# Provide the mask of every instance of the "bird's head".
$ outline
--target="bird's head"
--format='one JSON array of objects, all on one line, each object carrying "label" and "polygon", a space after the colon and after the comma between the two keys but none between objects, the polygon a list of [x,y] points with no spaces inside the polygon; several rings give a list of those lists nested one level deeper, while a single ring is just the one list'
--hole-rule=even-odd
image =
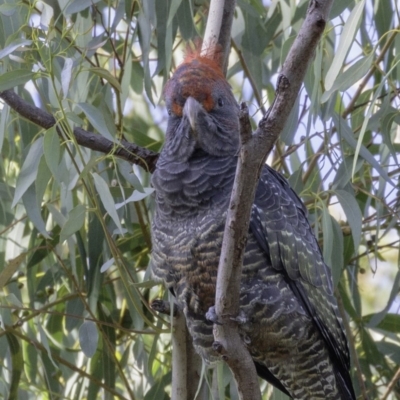
[{"label": "bird's head", "polygon": [[185,60],[178,67],[172,77],[167,83],[165,90],[165,99],[169,115],[168,125],[164,150],[180,159],[188,159],[197,148],[211,155],[218,156],[236,155],[239,144],[239,138],[238,105],[233,95],[230,87],[223,74],[218,62],[197,52],[193,52],[186,56]]}]

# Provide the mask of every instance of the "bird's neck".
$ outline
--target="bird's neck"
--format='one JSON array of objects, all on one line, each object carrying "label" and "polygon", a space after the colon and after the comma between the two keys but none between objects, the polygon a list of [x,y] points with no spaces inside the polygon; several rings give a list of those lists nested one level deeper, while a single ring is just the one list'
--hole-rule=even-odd
[{"label": "bird's neck", "polygon": [[233,184],[237,162],[237,156],[224,156],[222,157],[212,156],[200,150],[196,150],[190,158],[186,161],[181,161],[170,156],[161,154],[155,173],[153,174],[152,183],[156,191],[157,203],[157,212],[159,217],[164,216],[167,218],[187,217],[188,215],[195,216],[204,212],[207,213],[214,209],[219,209],[228,205]]}]

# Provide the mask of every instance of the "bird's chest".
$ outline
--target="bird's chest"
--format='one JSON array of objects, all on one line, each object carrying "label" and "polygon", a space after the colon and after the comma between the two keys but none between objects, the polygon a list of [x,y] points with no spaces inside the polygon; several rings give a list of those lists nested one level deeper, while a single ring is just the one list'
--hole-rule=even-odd
[{"label": "bird's chest", "polygon": [[182,220],[162,221],[156,218],[153,227],[153,242],[152,271],[155,277],[162,280],[168,288],[172,288],[177,297],[184,298],[188,301],[196,302],[196,308],[201,304],[201,308],[210,306],[214,299],[215,285],[225,221],[225,212],[211,212]]}]

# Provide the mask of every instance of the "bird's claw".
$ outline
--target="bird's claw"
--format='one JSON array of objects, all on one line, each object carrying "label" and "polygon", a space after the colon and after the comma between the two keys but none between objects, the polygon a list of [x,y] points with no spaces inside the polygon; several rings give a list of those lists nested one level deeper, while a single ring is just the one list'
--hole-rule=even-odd
[{"label": "bird's claw", "polygon": [[249,320],[243,310],[240,310],[238,315],[236,317],[232,317],[230,318],[231,320],[236,322],[240,325],[242,325],[246,324]]},{"label": "bird's claw", "polygon": [[222,325],[222,324],[218,319],[218,317],[215,310],[215,306],[211,306],[207,312],[206,313],[206,319],[218,325]]}]

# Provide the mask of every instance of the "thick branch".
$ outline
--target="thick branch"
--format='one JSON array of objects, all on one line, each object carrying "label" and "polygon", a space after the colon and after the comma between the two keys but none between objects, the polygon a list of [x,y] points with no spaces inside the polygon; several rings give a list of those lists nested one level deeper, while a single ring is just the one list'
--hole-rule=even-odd
[{"label": "thick branch", "polygon": [[276,90],[276,97],[272,106],[262,119],[257,130],[253,136],[250,135],[250,127],[246,108],[242,106],[240,116],[242,145],[226,223],[223,243],[218,272],[215,309],[217,321],[221,321],[223,325],[214,324],[214,335],[217,347],[230,367],[238,384],[239,393],[242,399],[261,399],[259,390],[254,390],[254,386],[258,387],[257,382],[252,383],[253,387],[248,386],[249,379],[256,379],[255,369],[250,356],[238,334],[237,323],[231,320],[228,316],[239,316],[239,299],[242,261],[249,227],[250,215],[256,187],[260,172],[268,155],[282,130],[298,95],[308,66],[313,57],[318,42],[323,32],[333,0],[312,0],[308,9],[307,16],[283,66]]},{"label": "thick branch", "polygon": [[[224,359],[229,366],[236,380],[239,394],[241,399],[249,399],[256,400],[261,399],[261,395],[255,365],[238,332],[238,324],[231,318],[239,315],[239,299],[242,263],[246,245],[250,211],[256,185],[257,177],[254,172],[257,168],[257,164],[246,148],[246,144],[251,138],[251,128],[247,107],[242,102],[240,114],[241,134],[242,145],[226,223],[225,228],[217,279],[215,310],[219,324],[214,324],[214,337],[217,344],[216,350],[220,351]],[[253,184],[248,186],[245,181],[240,178],[248,174]]]},{"label": "thick branch", "polygon": [[236,0],[211,0],[206,29],[203,41],[203,51],[207,53],[207,49],[212,48],[217,44],[221,47],[223,55],[222,60],[222,67],[225,74],[227,70],[230,46],[232,23],[236,4]]},{"label": "thick branch", "polygon": [[[117,145],[99,134],[92,133],[81,128],[74,128],[73,132],[77,143],[82,146],[107,154],[112,154],[133,163],[141,166],[150,172],[154,171],[156,162],[159,154],[123,140]],[[23,117],[41,127],[45,129],[49,129],[56,124],[55,118],[47,112],[27,102],[20,97],[12,90],[7,90],[0,93],[0,97],[13,109]]]},{"label": "thick branch", "polygon": [[196,396],[199,387],[201,375],[202,363],[200,356],[196,352],[193,346],[192,340],[186,326],[186,321],[182,311],[178,309],[173,319],[173,324],[172,343],[173,347],[172,358],[172,387],[171,398],[174,400],[201,400],[207,398],[207,392],[204,383],[202,386],[197,397]]}]

